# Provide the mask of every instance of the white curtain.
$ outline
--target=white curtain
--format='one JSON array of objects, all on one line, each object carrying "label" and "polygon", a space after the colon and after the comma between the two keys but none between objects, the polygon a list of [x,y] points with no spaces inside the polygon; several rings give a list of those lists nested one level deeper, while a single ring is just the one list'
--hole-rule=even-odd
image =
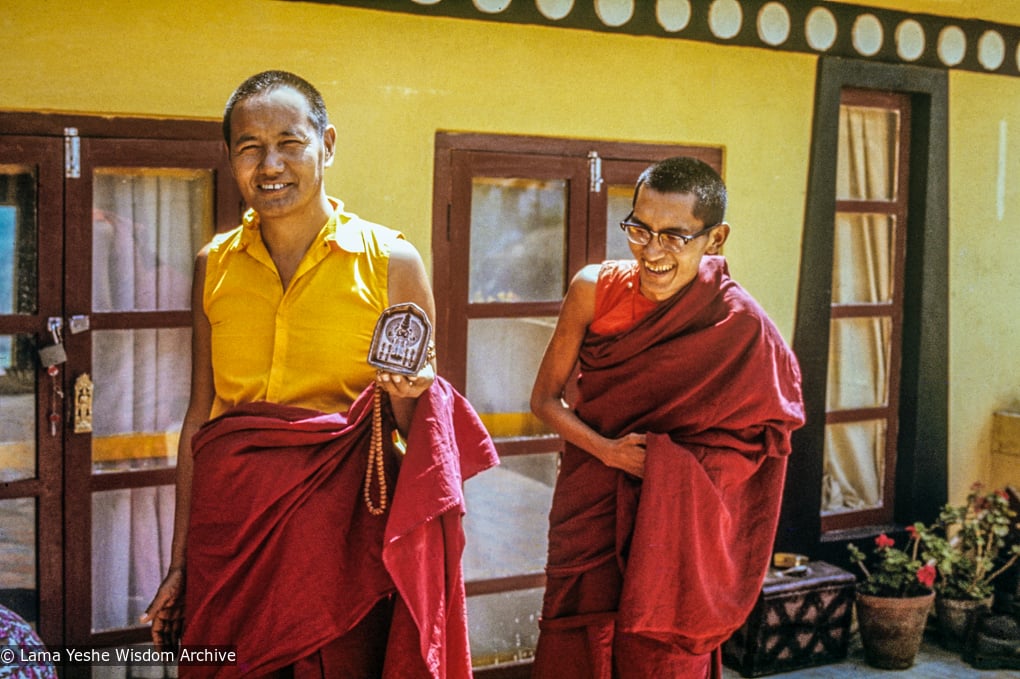
[{"label": "white curtain", "polygon": [[[193,256],[211,231],[211,177],[205,171],[117,169],[96,172],[93,224],[93,308],[95,312],[185,310],[190,307],[190,287]],[[190,328],[93,331],[93,455],[95,472],[173,466],[177,436],[188,398],[190,371]],[[134,626],[152,597],[168,565],[173,524],[174,488],[166,486],[96,492],[92,499],[92,544],[93,630]]]},{"label": "white curtain", "polygon": [[[888,317],[841,318],[831,321],[826,412],[883,406],[888,403],[891,322]],[[835,220],[832,304],[889,303],[893,293],[893,251],[897,224],[888,214],[838,213]],[[843,106],[840,113],[837,188],[838,200],[892,200],[896,193],[898,114],[884,109]],[[878,420],[830,425],[826,427],[824,461],[822,510],[824,514],[879,506],[882,501],[887,421]]]}]

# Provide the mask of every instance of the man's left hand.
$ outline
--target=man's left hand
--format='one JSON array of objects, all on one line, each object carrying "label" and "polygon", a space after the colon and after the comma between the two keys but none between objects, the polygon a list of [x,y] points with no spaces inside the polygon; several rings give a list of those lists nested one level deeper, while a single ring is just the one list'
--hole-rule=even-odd
[{"label": "man's left hand", "polygon": [[422,370],[412,376],[389,372],[381,370],[377,372],[376,383],[388,393],[391,397],[416,399],[430,387],[436,379],[435,371],[431,363],[426,363]]}]

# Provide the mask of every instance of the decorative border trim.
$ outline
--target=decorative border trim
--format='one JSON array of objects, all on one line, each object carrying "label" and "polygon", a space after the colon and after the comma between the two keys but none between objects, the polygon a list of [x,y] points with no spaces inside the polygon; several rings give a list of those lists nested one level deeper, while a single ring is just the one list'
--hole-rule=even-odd
[{"label": "decorative border trim", "polygon": [[1020,27],[986,21],[897,11],[814,0],[809,2],[802,0],[299,0],[384,11],[547,26],[745,46],[783,51],[1012,76],[1020,76]]}]

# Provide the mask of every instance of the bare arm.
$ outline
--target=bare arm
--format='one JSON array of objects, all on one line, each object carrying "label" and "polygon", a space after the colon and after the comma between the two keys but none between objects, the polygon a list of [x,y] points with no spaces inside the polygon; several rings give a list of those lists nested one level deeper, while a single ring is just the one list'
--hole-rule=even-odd
[{"label": "bare arm", "polygon": [[183,627],[183,606],[187,531],[190,513],[193,466],[191,439],[208,418],[214,398],[214,388],[211,358],[211,328],[203,308],[203,292],[205,276],[206,253],[203,249],[196,259],[192,291],[192,373],[189,405],[184,418],[178,446],[174,525],[169,572],[140,621],[152,624],[152,640],[157,646],[171,648],[177,646]]},{"label": "bare arm", "polygon": [[564,439],[588,452],[608,466],[618,468],[635,476],[643,477],[645,434],[629,434],[619,439],[606,438],[582,421],[563,400],[564,391],[569,380],[573,377],[582,341],[594,315],[596,282],[599,265],[591,265],[582,269],[573,279],[563,303],[558,321],[539,368],[530,401],[532,411]]},{"label": "bare arm", "polygon": [[[413,302],[424,310],[435,328],[435,303],[424,265],[418,251],[406,240],[397,240],[390,253],[388,273],[388,296],[390,305]],[[434,358],[413,378],[393,373],[381,372],[377,383],[389,393],[395,419],[401,432],[406,434],[412,419],[417,398],[429,388],[436,378]]]}]

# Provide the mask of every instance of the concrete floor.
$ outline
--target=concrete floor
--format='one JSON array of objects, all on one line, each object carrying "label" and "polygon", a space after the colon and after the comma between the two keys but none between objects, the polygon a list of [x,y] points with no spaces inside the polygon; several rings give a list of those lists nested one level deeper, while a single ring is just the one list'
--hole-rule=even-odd
[{"label": "concrete floor", "polygon": [[[927,636],[913,667],[899,671],[877,669],[869,666],[865,663],[858,636],[853,635],[847,659],[840,663],[769,675],[777,679],[851,679],[864,678],[913,679],[1020,679],[1020,670],[977,670],[962,660],[959,654],[947,651],[936,642],[933,635]],[[723,679],[738,679],[742,676],[735,670],[724,668]]]}]

